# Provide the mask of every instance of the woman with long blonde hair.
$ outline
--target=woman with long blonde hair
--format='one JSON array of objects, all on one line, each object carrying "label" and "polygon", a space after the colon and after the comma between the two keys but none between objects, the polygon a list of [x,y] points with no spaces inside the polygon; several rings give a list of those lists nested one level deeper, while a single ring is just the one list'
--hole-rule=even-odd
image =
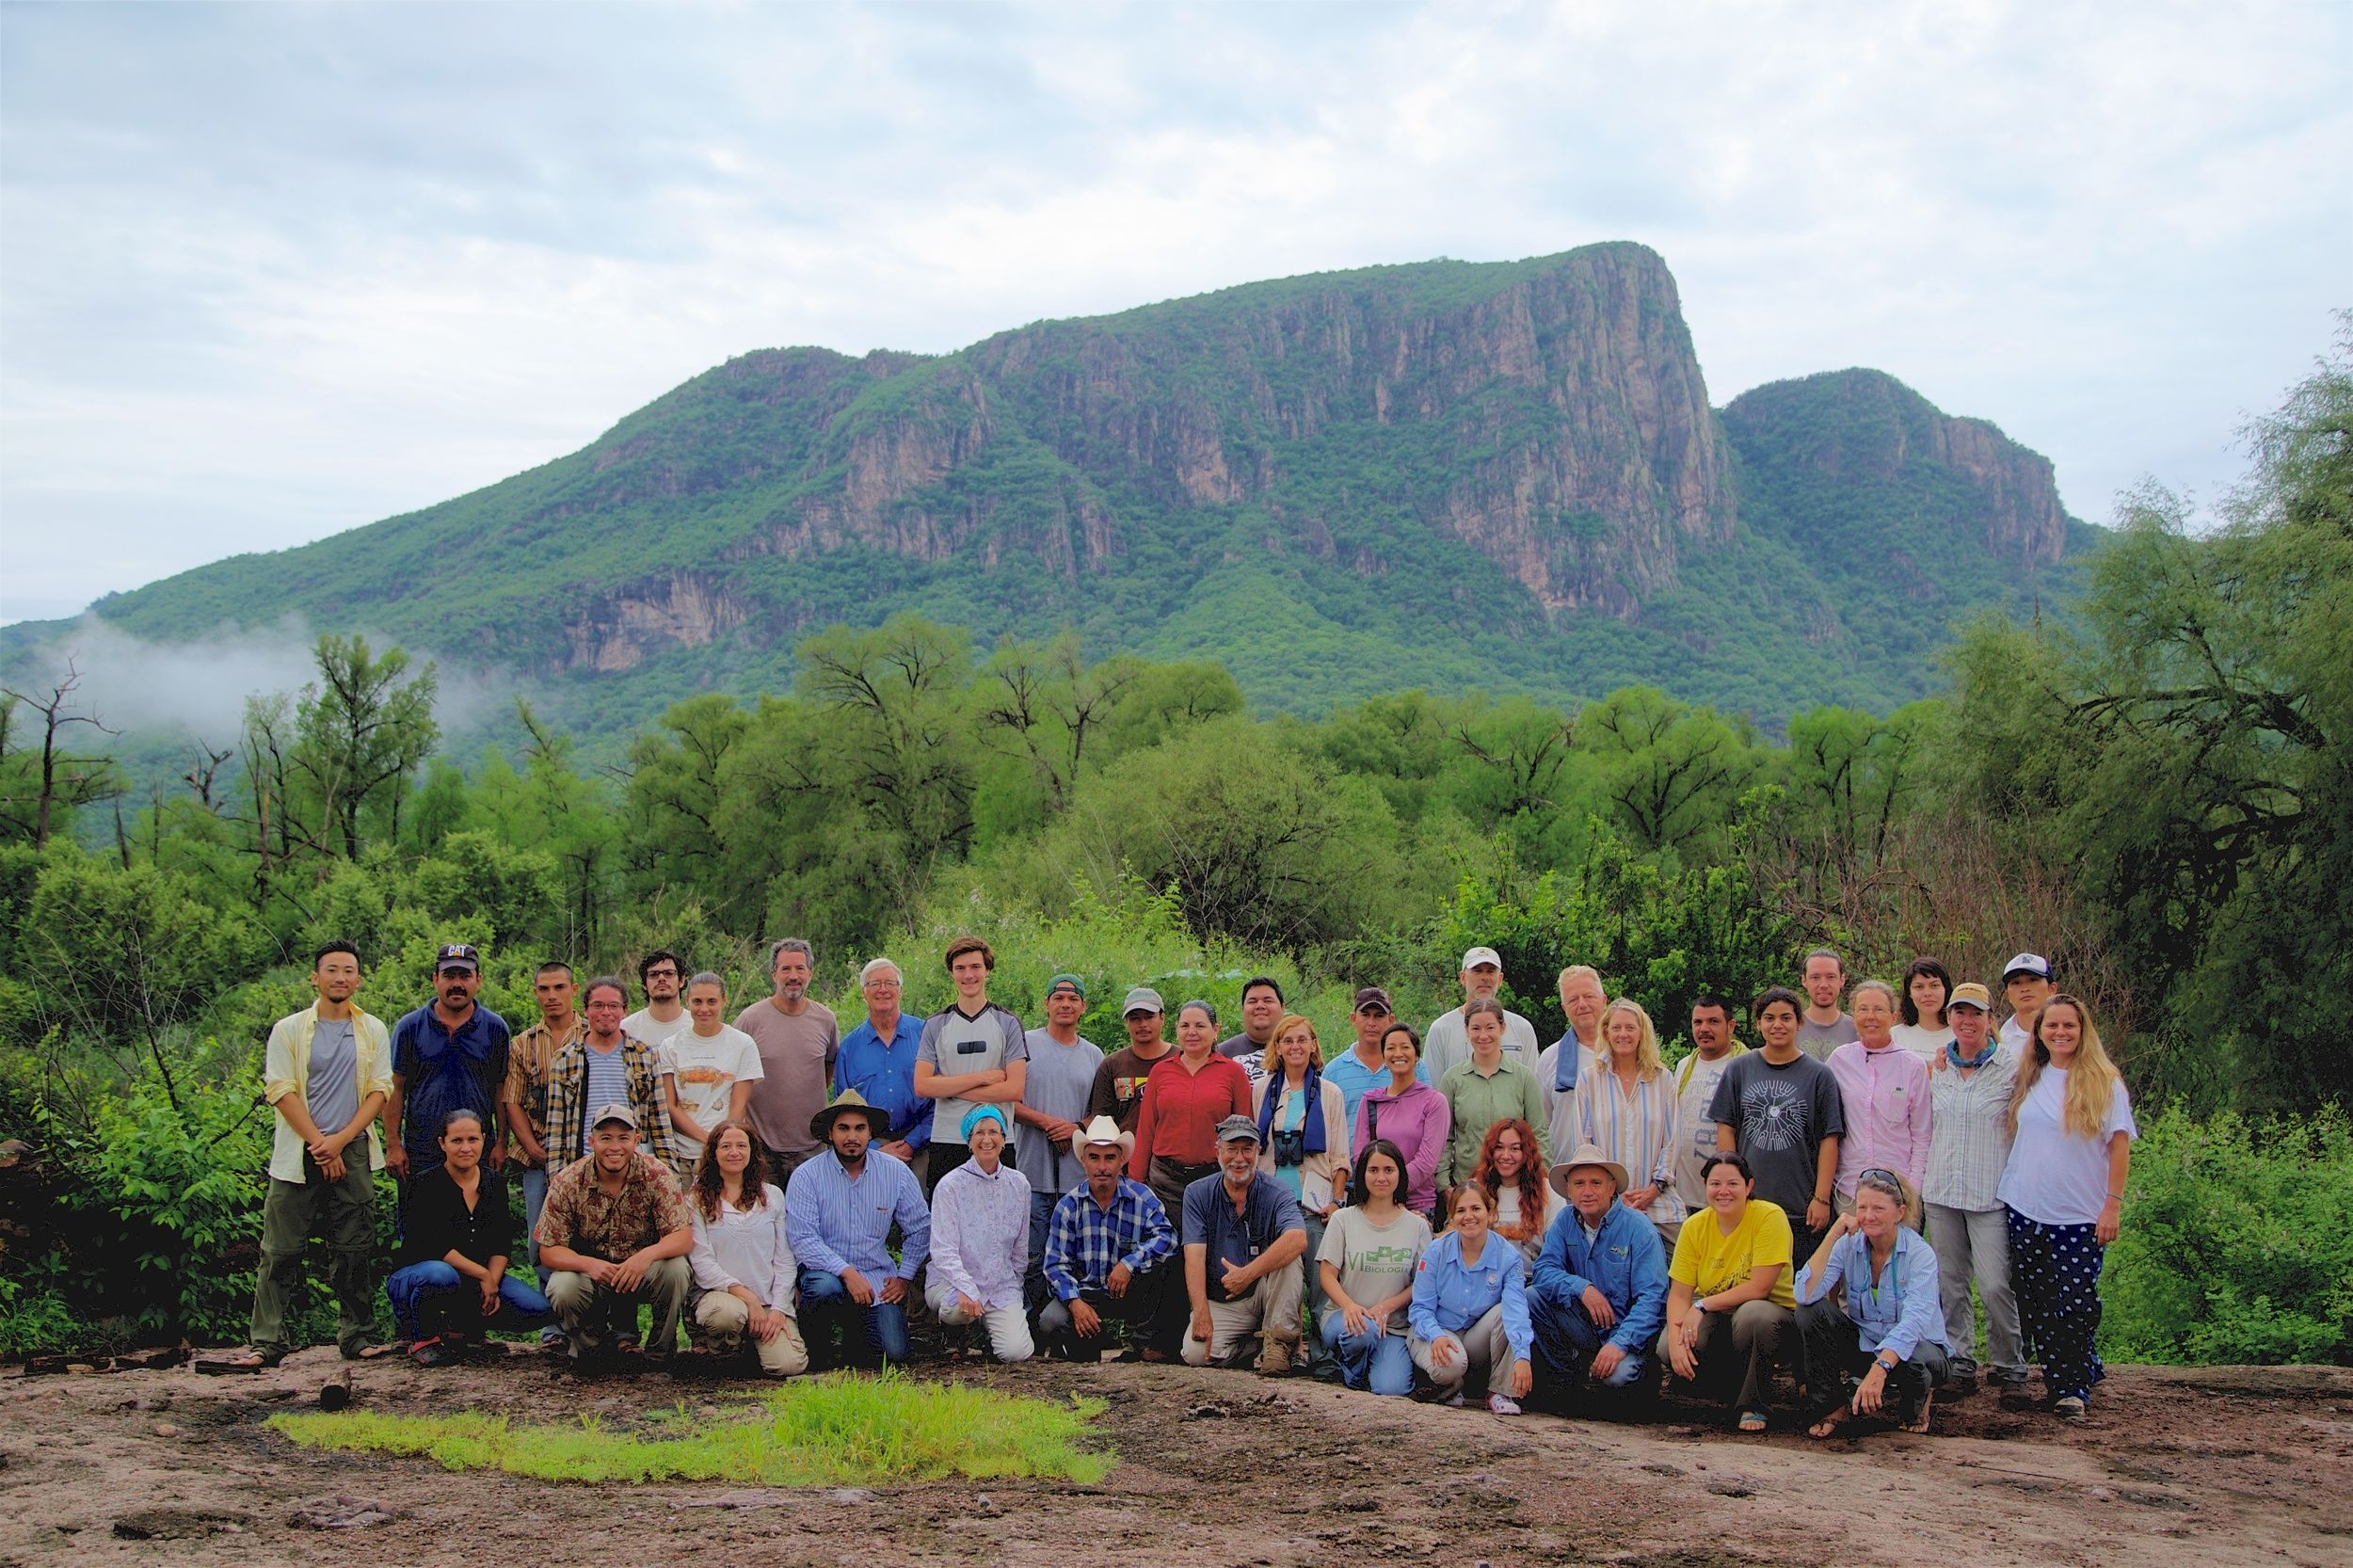
[{"label": "woman with long blonde hair", "polygon": [[2122,1077],[2105,1053],[2088,1008],[2073,996],[2058,992],[2042,1005],[2020,1064],[2005,1120],[2014,1137],[1997,1194],[2005,1207],[2011,1274],[2028,1350],[2042,1362],[2046,1394],[2057,1415],[2073,1419],[2086,1414],[2089,1392],[2105,1374],[2095,1345],[2102,1312],[2097,1288],[2105,1248],[2119,1233],[2132,1141],[2138,1135]]},{"label": "woman with long blonde hair", "polygon": [[1604,1051],[1592,1083],[1579,1082],[1578,1096],[1583,1144],[1598,1147],[1627,1171],[1631,1185],[1620,1200],[1656,1224],[1670,1250],[1679,1235],[1685,1211],[1673,1185],[1677,1096],[1672,1077],[1663,1066],[1655,1026],[1645,1009],[1627,997],[1609,1001],[1600,1019]]}]

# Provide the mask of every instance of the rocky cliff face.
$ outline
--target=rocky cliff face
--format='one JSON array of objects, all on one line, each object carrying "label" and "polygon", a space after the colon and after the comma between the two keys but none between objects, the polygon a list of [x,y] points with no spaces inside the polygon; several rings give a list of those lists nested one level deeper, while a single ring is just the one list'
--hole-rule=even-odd
[{"label": "rocky cliff face", "polygon": [[1735,521],[1726,458],[1665,264],[1639,246],[1608,246],[1521,266],[1450,271],[1497,274],[1490,288],[1454,288],[1433,299],[1428,268],[1378,269],[1270,294],[1260,285],[1096,320],[1039,324],[905,372],[888,390],[832,409],[800,469],[806,481],[740,550],[805,558],[854,544],[929,562],[969,552],[1072,578],[1110,568],[1139,509],[1265,507],[1275,520],[1269,543],[1380,572],[1379,552],[1347,546],[1361,519],[1337,514],[1322,480],[1389,440],[1416,460],[1390,493],[1362,498],[1386,522],[1403,516],[1467,545],[1517,579],[1545,608],[1632,614],[1643,594],[1673,585],[1680,551],[1726,539]]},{"label": "rocky cliff face", "polygon": [[[2068,526],[2049,459],[2012,441],[1987,421],[1946,416],[1908,387],[1880,371],[1849,370],[1770,384],[1743,394],[1724,409],[1723,422],[1735,444],[1760,478],[1792,491],[1791,509],[1819,514],[1900,493],[1909,495],[1918,521],[1963,535],[2002,562],[2025,568],[2057,562],[2068,548]],[[1908,541],[1892,537],[1891,547],[1904,549]]]}]

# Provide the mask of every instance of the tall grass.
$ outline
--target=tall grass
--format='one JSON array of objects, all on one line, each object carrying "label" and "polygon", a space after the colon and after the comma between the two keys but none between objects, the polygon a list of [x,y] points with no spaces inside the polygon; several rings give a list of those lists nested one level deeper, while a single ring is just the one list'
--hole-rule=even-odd
[{"label": "tall grass", "polygon": [[265,1424],[302,1447],[432,1459],[450,1470],[491,1469],[539,1480],[582,1482],[715,1481],[805,1486],[935,1480],[953,1475],[973,1479],[1048,1477],[1091,1485],[1115,1463],[1112,1453],[1080,1446],[1103,1401],[1076,1398],[1063,1406],[974,1388],[916,1382],[887,1373],[879,1377],[837,1374],[768,1390],[719,1416],[692,1422],[681,1416],[656,1417],[654,1432],[616,1430],[589,1414],[569,1424],[514,1425],[507,1417],[473,1412],[424,1416],[354,1411],[276,1415]]}]

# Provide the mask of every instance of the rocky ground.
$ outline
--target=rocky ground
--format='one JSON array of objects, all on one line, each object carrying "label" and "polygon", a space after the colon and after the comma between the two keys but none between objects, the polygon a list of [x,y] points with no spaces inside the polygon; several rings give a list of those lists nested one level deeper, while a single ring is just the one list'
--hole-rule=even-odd
[{"label": "rocky ground", "polygon": [[[1726,1433],[1700,1408],[1669,1401],[1640,1425],[1449,1410],[1236,1372],[1049,1364],[946,1374],[1056,1400],[1078,1390],[1111,1401],[1098,1426],[1121,1461],[1101,1485],[931,1483],[866,1492],[567,1485],[442,1471],[429,1462],[302,1451],[260,1426],[271,1412],[310,1407],[341,1365],[328,1348],[256,1377],[202,1378],[187,1368],[0,1379],[0,1564],[287,1564],[363,1559],[391,1564],[589,1563],[1059,1564],[1100,1560],[1261,1568],[1391,1560],[1726,1567],[1737,1564],[2296,1564],[2337,1568],[2353,1561],[2353,1371],[2331,1368],[2115,1369],[2080,1426],[1982,1394],[1939,1407],[1936,1433],[1811,1443],[1790,1423],[1759,1441]],[[523,1354],[434,1371],[372,1362],[356,1378],[360,1408],[425,1414],[476,1406],[537,1420],[588,1408],[617,1423],[649,1408],[725,1399],[732,1385],[648,1375],[578,1381]]]}]

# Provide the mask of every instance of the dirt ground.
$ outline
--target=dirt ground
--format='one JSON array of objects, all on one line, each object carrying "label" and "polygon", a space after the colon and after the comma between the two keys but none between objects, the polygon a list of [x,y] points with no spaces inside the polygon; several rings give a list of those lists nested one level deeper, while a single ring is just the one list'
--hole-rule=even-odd
[{"label": "dirt ground", "polygon": [[[2081,1426],[1983,1394],[1940,1405],[1935,1433],[1811,1443],[1785,1418],[1761,1441],[1722,1432],[1702,1408],[1668,1401],[1639,1425],[1437,1408],[1247,1373],[1137,1366],[932,1369],[1049,1400],[1082,1391],[1112,1401],[1098,1427],[1120,1459],[1102,1485],[944,1482],[861,1491],[562,1485],[486,1473],[447,1474],[429,1462],[302,1451],[260,1426],[273,1411],[308,1408],[341,1364],[329,1347],[256,1377],[209,1378],[176,1369],[0,1378],[0,1565],[442,1563],[1054,1564],[1110,1560],[1254,1568],[1380,1560],[1713,1567],[1786,1564],[2293,1564],[2337,1568],[2353,1562],[2353,1370],[2115,1368]],[[360,1406],[422,1414],[475,1406],[541,1420],[592,1408],[617,1423],[649,1408],[727,1400],[736,1384],[649,1375],[578,1380],[522,1353],[434,1372],[372,1362],[357,1373]]]}]

